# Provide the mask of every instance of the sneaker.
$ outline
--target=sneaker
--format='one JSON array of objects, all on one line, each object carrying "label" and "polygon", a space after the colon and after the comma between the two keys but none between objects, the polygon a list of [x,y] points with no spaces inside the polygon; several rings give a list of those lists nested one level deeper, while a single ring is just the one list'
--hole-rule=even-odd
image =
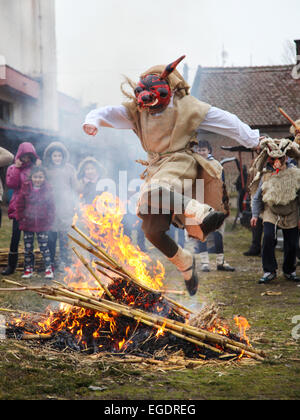
[{"label": "sneaker", "polygon": [[223,262],[225,263],[217,265],[217,270],[220,271],[234,272],[235,270],[235,268],[231,266],[225,261]]},{"label": "sneaker", "polygon": [[270,282],[276,278],[276,272],[272,273],[267,273],[269,272],[265,273],[264,274],[262,278],[261,276],[261,279],[257,282],[260,284],[266,284]]},{"label": "sneaker", "polygon": [[43,278],[48,279],[52,279],[54,278],[54,274],[52,268],[50,267],[48,268],[47,268],[45,272],[45,277]]},{"label": "sneaker", "polygon": [[250,249],[242,254],[245,256],[257,256],[257,257],[261,256],[261,251],[259,250],[254,250],[250,248]]},{"label": "sneaker", "polygon": [[295,272],[294,272],[290,274],[288,274],[284,273],[284,276],[287,280],[295,282],[300,282],[300,278],[297,276]]},{"label": "sneaker", "polygon": [[25,268],[24,275],[23,273],[22,278],[27,279],[31,278],[33,275],[33,269],[31,268],[27,268],[26,270]]},{"label": "sneaker", "polygon": [[200,267],[201,271],[204,272],[210,272],[210,269],[209,264],[203,263],[202,263]]}]

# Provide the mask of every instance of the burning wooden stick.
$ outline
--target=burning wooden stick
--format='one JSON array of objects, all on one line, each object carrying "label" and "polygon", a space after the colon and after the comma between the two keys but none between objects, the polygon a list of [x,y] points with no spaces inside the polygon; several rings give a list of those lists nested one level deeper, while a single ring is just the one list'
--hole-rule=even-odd
[{"label": "burning wooden stick", "polygon": [[73,247],[72,249],[76,255],[89,272],[95,279],[98,283],[104,290],[111,300],[114,300],[114,298],[112,294],[111,294],[109,290],[106,286],[100,279],[89,265],[82,255],[78,253],[78,251]]},{"label": "burning wooden stick", "polygon": [[[98,312],[107,312],[122,315],[157,329],[165,331],[207,350],[209,350],[219,355],[225,355],[222,349],[239,355],[242,353],[257,360],[263,360],[265,356],[263,352],[255,349],[244,343],[232,340],[226,336],[204,330],[200,328],[193,327],[178,321],[173,320],[146,312],[140,309],[132,308],[116,302],[100,298],[96,298],[70,289],[66,287],[55,287],[43,286],[39,288],[23,285],[22,284],[18,291],[32,290],[39,294],[44,298],[91,310]],[[1,291],[8,291],[8,289],[1,289]]]},{"label": "burning wooden stick", "polygon": [[[146,325],[160,330],[162,326],[154,321],[156,320],[149,320],[139,314],[135,315],[134,311],[123,308],[118,308],[110,307],[105,304],[100,304],[93,301],[89,302],[84,299],[80,298],[76,301],[69,298],[56,297],[49,295],[42,294],[42,296],[47,299],[59,301],[66,303],[73,306],[79,306],[88,309],[95,310],[99,312],[103,311],[106,312],[116,313],[122,315],[126,317],[131,318]],[[204,343],[198,339],[190,337],[186,335],[178,333],[175,329],[169,328],[165,328],[164,331],[169,332],[174,335],[180,338],[195,344],[200,348],[204,348],[218,354],[223,354],[223,352],[217,348]]]},{"label": "burning wooden stick", "polygon": [[[100,247],[92,240],[79,229],[76,225],[72,225],[72,228],[81,236],[91,245],[99,252],[97,252],[89,247],[88,247],[78,240],[71,235],[68,235],[70,239],[87,251],[91,253],[95,256],[101,259],[105,263],[113,268],[115,273],[130,280],[139,287],[151,293],[162,294],[159,290],[152,289],[147,286],[143,285],[134,275],[124,268],[116,261],[111,257]],[[183,310],[188,313],[193,314],[194,312],[170,298],[168,297],[164,297],[167,301],[176,307]]]},{"label": "burning wooden stick", "polygon": [[[17,291],[22,292],[29,290],[37,293],[46,299],[67,304],[73,307],[83,308],[97,315],[109,314],[109,318],[116,319],[122,316],[126,317],[125,321],[126,327],[130,329],[129,319],[136,321],[136,328],[141,323],[157,331],[157,337],[165,332],[194,345],[218,357],[230,357],[229,353],[234,357],[239,357],[244,354],[257,360],[263,360],[265,356],[263,352],[253,348],[245,342],[236,341],[224,335],[186,324],[185,317],[180,311],[180,308],[189,313],[194,313],[173,300],[162,295],[162,292],[143,285],[136,276],[123,267],[113,258],[73,224],[73,229],[83,238],[87,241],[90,246],[86,245],[71,235],[68,236],[74,243],[98,259],[95,263],[97,266],[96,270],[114,282],[109,289],[84,257],[73,246],[73,251],[79,260],[93,277],[105,293],[102,297],[89,294],[56,282],[57,286],[29,286],[13,281],[5,280],[14,287],[0,289],[1,292]],[[167,314],[170,318],[160,316],[157,312]],[[123,290],[124,284],[128,289],[128,294]],[[52,330],[47,326],[43,332]],[[121,318],[120,325],[124,323]],[[120,289],[123,292],[119,295]],[[150,335],[152,338],[153,330]]]},{"label": "burning wooden stick", "polygon": [[141,284],[139,280],[135,278],[135,276],[123,267],[114,259],[108,254],[92,240],[79,229],[75,226],[77,225],[72,225],[72,228],[80,235],[97,250],[102,256],[103,257],[112,264],[113,268],[124,274],[130,279],[138,286],[141,287],[149,292],[155,293],[159,293],[159,291],[152,289],[147,286]]}]

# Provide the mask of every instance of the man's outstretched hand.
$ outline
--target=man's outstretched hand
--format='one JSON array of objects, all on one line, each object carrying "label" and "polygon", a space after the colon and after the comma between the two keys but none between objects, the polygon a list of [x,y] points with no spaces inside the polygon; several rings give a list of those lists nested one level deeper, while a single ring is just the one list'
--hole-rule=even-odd
[{"label": "man's outstretched hand", "polygon": [[93,136],[95,136],[97,134],[98,130],[96,126],[90,124],[86,124],[83,126],[83,130],[84,130],[86,134]]},{"label": "man's outstretched hand", "polygon": [[254,152],[255,150],[258,155],[261,151],[260,143],[264,138],[265,140],[266,136],[260,136],[259,138],[259,142],[258,146],[257,146],[254,148],[253,149]]}]

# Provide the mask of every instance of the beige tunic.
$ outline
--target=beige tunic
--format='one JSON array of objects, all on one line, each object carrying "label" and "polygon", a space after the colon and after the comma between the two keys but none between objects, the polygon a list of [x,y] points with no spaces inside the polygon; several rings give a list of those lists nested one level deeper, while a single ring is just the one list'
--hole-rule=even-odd
[{"label": "beige tunic", "polygon": [[[213,164],[191,150],[189,143],[197,137],[196,130],[203,121],[211,105],[199,101],[190,95],[179,98],[175,95],[173,105],[161,113],[153,115],[145,111],[141,112],[129,104],[124,103],[130,117],[134,124],[134,130],[138,136],[144,149],[148,154],[148,164],[145,174],[145,182],[141,191],[141,197],[151,189],[164,186],[191,197],[195,197],[195,183],[197,179],[204,179],[204,202],[217,209],[222,209],[222,185],[221,176],[222,168]],[[192,184],[192,189],[188,188]]]}]

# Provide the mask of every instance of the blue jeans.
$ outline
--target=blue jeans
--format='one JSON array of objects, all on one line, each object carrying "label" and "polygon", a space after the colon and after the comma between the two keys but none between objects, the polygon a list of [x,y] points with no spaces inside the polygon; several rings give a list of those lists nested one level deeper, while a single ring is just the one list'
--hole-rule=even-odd
[{"label": "blue jeans", "polygon": [[223,240],[222,234],[220,232],[216,231],[209,234],[213,236],[214,247],[208,249],[207,245],[207,241],[204,242],[198,241],[195,243],[194,252],[197,254],[205,252],[208,252],[218,254],[222,254],[224,253]]},{"label": "blue jeans", "polygon": [[68,239],[67,232],[59,231],[60,232],[49,231],[48,234],[48,244],[50,252],[51,259],[51,263],[54,264],[55,260],[56,250],[57,238],[59,242],[59,260],[67,265],[69,264],[69,256]]}]

